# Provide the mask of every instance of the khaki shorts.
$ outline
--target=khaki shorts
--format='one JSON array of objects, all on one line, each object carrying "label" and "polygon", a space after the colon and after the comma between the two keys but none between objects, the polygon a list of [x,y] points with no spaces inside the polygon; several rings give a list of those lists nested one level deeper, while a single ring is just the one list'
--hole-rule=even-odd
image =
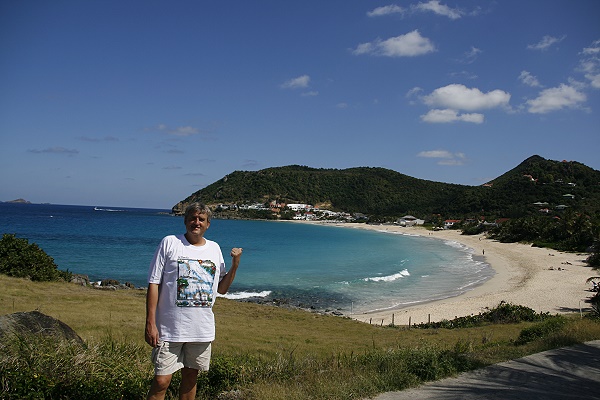
[{"label": "khaki shorts", "polygon": [[155,375],[170,375],[184,367],[195,369],[202,371],[208,371],[211,357],[211,342],[168,342],[159,342],[158,346],[152,350],[152,358],[155,368]]}]

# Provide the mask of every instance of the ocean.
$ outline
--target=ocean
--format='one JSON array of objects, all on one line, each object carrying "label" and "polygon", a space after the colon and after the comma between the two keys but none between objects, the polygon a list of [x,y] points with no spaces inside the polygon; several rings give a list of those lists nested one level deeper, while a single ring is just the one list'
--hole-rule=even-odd
[{"label": "ocean", "polygon": [[[220,243],[227,264],[230,260],[229,252],[232,247],[242,247],[244,251],[235,281],[226,297],[237,299],[260,299],[266,302],[275,301],[318,310],[336,310],[346,315],[402,307],[460,295],[491,278],[495,272],[491,267],[473,254],[472,250],[456,242],[417,236],[379,231],[352,229],[324,224],[305,224],[292,222],[213,219],[205,237]],[[185,233],[183,218],[169,215],[169,210],[61,205],[0,203],[0,233],[11,233],[37,244],[54,259],[59,269],[87,275],[93,281],[109,278],[145,287],[148,267],[158,243],[167,234]]]}]

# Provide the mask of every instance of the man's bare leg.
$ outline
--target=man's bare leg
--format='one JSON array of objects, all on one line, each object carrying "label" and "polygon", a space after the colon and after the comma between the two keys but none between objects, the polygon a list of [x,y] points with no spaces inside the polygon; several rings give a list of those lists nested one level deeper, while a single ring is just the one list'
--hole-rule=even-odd
[{"label": "man's bare leg", "polygon": [[171,381],[172,375],[155,375],[155,376],[152,382],[150,390],[147,397],[147,400],[162,400],[165,398],[166,392],[169,386]]},{"label": "man's bare leg", "polygon": [[196,395],[198,370],[190,368],[185,367],[181,370],[182,376],[179,394],[179,400],[194,400]]}]

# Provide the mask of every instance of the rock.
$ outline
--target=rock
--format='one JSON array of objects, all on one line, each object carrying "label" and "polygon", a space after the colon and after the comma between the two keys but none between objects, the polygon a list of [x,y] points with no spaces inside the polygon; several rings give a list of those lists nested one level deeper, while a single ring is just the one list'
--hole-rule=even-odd
[{"label": "rock", "polygon": [[21,198],[13,200],[10,201],[7,201],[7,203],[27,204],[31,204],[31,202]]},{"label": "rock", "polygon": [[87,275],[77,274],[73,274],[72,276],[71,283],[74,283],[82,286],[86,286],[90,285],[89,277]]},{"label": "rock", "polygon": [[48,337],[52,337],[58,340],[73,341],[79,344],[83,345],[84,343],[80,336],[71,328],[66,324],[52,317],[36,311],[29,312],[21,312],[0,316],[0,338],[4,341],[4,337],[12,334],[19,335],[42,335]]}]

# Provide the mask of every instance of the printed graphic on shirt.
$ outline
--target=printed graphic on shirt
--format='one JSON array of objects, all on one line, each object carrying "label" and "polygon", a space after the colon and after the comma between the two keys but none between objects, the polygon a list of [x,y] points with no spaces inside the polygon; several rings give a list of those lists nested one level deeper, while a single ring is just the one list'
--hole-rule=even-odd
[{"label": "printed graphic on shirt", "polygon": [[213,300],[213,284],[216,270],[216,266],[211,260],[199,260],[184,258],[179,258],[178,263],[177,296],[176,305],[182,307],[211,307]]}]

